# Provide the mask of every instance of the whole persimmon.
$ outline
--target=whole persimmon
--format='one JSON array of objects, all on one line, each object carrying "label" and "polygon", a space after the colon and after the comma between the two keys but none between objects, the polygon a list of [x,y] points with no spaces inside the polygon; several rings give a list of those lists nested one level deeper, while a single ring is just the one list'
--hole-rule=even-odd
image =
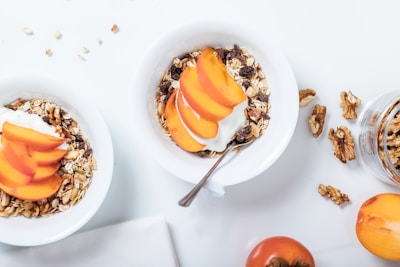
[{"label": "whole persimmon", "polygon": [[265,239],[258,243],[252,250],[249,254],[246,263],[246,267],[252,267],[285,266],[292,267],[290,266],[305,267],[315,267],[314,259],[310,251],[302,244],[298,241],[290,237],[284,236],[274,236]]},{"label": "whole persimmon", "polygon": [[356,235],[361,244],[371,253],[383,259],[396,261],[400,259],[400,194],[390,193],[381,193],[383,194],[378,194],[366,200],[359,209],[356,225]]}]

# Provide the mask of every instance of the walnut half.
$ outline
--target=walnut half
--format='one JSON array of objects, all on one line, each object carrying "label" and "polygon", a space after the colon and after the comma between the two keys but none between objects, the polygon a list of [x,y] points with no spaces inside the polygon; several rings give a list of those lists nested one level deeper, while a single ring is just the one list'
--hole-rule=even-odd
[{"label": "walnut half", "polygon": [[326,114],[326,106],[316,104],[313,109],[312,114],[309,116],[308,121],[311,132],[314,138],[317,138],[322,132],[324,126]]},{"label": "walnut half", "polygon": [[354,149],[355,145],[351,132],[348,128],[344,126],[339,126],[341,127],[337,127],[336,133],[332,127],[329,131],[328,136],[328,137],[332,142],[334,146],[334,154],[342,163],[346,163],[348,159],[350,161],[354,159],[355,159],[355,151]]},{"label": "walnut half", "polygon": [[339,189],[330,185],[327,185],[319,184],[318,189],[319,194],[322,196],[327,197],[335,203],[336,205],[340,205],[346,202],[349,202],[350,200],[347,194],[342,193]]},{"label": "walnut half", "polygon": [[357,114],[356,112],[357,108],[361,105],[361,100],[357,97],[351,92],[350,91],[348,92],[342,91],[340,94],[341,101],[340,106],[342,109],[342,116],[346,119],[353,119],[357,118]]},{"label": "walnut half", "polygon": [[314,100],[316,95],[316,91],[312,89],[308,88],[300,90],[299,91],[299,103],[300,107],[304,107],[306,106]]}]

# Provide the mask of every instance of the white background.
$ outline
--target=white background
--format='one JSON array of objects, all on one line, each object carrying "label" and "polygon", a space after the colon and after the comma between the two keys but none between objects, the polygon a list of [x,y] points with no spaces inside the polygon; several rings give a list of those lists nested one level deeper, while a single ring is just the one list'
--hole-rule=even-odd
[{"label": "white background", "polygon": [[[398,266],[398,263],[382,261],[369,253],[359,244],[355,235],[355,220],[359,206],[369,197],[381,192],[400,192],[398,188],[384,184],[371,176],[360,164],[360,158],[345,165],[335,158],[327,134],[328,128],[345,125],[357,132],[357,124],[342,119],[339,94],[342,90],[350,90],[362,99],[364,105],[371,97],[386,91],[400,89],[400,19],[397,1],[338,0],[334,1],[294,0],[201,1],[119,0],[40,0],[36,1],[0,0],[0,75],[19,73],[33,73],[46,74],[68,84],[86,88],[81,95],[96,104],[108,124],[115,147],[115,167],[112,185],[104,204],[91,221],[79,231],[85,231],[110,224],[153,215],[162,215],[166,217],[181,267],[214,266],[244,266],[248,253],[257,242],[270,235],[289,235],[299,240],[313,252],[318,266]],[[325,130],[320,138],[312,139],[307,127],[307,119],[312,106],[301,109],[295,134],[284,154],[270,169],[248,182],[227,188],[224,198],[215,197],[204,189],[190,208],[181,208],[176,203],[192,186],[173,177],[156,165],[145,151],[138,151],[135,132],[140,130],[140,125],[133,126],[129,120],[131,90],[147,90],[135,87],[132,78],[135,68],[141,68],[136,63],[143,53],[164,31],[193,19],[205,17],[235,19],[254,26],[260,34],[276,36],[295,73],[299,88],[314,88],[318,95],[316,102],[326,105],[328,110]],[[339,207],[317,194],[318,183],[334,185],[350,196],[351,203]],[[1,253],[20,249],[0,243]],[[29,37],[21,31],[26,25],[35,33]],[[121,30],[114,34],[109,30],[115,22]],[[52,36],[55,30],[62,32],[62,38],[57,40]],[[45,55],[45,49],[52,49],[53,55],[49,57]],[[91,51],[87,54],[80,52],[83,45]],[[95,40],[99,37],[104,41],[100,46]],[[85,62],[78,58],[79,52],[86,58]]]}]

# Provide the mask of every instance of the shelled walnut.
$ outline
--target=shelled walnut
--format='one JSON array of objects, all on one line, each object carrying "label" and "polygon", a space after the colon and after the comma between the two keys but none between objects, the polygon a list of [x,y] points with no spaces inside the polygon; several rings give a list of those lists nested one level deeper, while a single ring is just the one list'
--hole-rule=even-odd
[{"label": "shelled walnut", "polygon": [[318,191],[321,196],[325,196],[332,200],[336,205],[340,205],[346,202],[349,202],[350,200],[347,194],[342,193],[339,189],[334,187],[330,185],[327,185],[319,184],[318,189]]},{"label": "shelled walnut", "polygon": [[314,138],[317,138],[322,132],[325,123],[326,111],[326,106],[316,104],[313,109],[311,114],[308,119],[309,127]]},{"label": "shelled walnut", "polygon": [[345,119],[349,119],[348,120],[357,118],[357,112],[356,112],[358,108],[361,104],[361,100],[350,91],[348,92],[342,91],[340,94],[341,101],[340,106],[342,109],[342,115]]},{"label": "shelled walnut", "polygon": [[308,88],[304,89],[299,90],[299,103],[300,107],[304,107],[311,103],[315,98],[316,96],[316,91],[312,89]]},{"label": "shelled walnut", "polygon": [[354,149],[355,145],[351,132],[347,127],[343,126],[338,126],[336,132],[335,132],[333,128],[329,129],[328,137],[332,142],[334,146],[334,154],[342,163],[346,163],[348,159],[350,161],[356,158]]}]

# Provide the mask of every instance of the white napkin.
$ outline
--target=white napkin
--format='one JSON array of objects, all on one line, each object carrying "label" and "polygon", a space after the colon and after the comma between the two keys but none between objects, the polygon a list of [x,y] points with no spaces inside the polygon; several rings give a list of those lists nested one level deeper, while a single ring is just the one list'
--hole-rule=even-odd
[{"label": "white napkin", "polygon": [[1,267],[51,267],[72,267],[70,266],[78,267],[111,266],[116,267],[125,266],[136,267],[175,267],[179,266],[167,224],[164,218],[160,217],[151,217],[147,218],[137,219],[76,234],[68,237],[55,243],[34,247],[23,248],[0,255]]}]

